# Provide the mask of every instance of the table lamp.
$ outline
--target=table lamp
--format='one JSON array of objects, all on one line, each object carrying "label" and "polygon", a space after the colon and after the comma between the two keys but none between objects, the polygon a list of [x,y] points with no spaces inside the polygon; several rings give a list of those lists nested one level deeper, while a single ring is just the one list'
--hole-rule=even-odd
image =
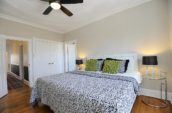
[{"label": "table lamp", "polygon": [[142,64],[145,65],[146,65],[146,73],[147,77],[149,73],[148,67],[150,66],[153,66],[152,72],[152,76],[156,75],[155,74],[155,70],[154,66],[157,65],[158,65],[158,63],[157,56],[143,56],[142,60]]},{"label": "table lamp", "polygon": [[76,60],[76,64],[78,65],[78,70],[82,70],[81,69],[80,65],[83,64],[83,60],[79,59],[81,60]]}]

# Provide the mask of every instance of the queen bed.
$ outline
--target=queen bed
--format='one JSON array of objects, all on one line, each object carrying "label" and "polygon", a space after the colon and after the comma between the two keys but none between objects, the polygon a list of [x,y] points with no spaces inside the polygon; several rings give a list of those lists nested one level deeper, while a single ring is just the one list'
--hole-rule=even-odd
[{"label": "queen bed", "polygon": [[126,73],[120,74],[121,73],[111,74],[103,73],[99,72],[83,71],[74,71],[61,74],[44,77],[38,78],[32,90],[31,99],[31,103],[34,104],[40,102],[49,106],[56,113],[130,113],[133,105],[135,101],[137,95],[139,91],[139,85],[141,82],[141,78],[137,68],[137,56],[132,54],[128,55],[120,55],[122,56],[116,55],[112,58],[125,59],[130,59]]}]

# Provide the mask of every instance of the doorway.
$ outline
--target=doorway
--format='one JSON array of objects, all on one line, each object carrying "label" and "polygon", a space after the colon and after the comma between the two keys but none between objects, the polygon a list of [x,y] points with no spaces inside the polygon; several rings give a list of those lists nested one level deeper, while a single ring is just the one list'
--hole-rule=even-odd
[{"label": "doorway", "polygon": [[7,82],[8,90],[11,90],[20,88],[24,86],[29,85],[29,72],[28,70],[29,66],[28,43],[27,41],[11,40],[7,39],[6,42],[6,60],[7,78]]}]

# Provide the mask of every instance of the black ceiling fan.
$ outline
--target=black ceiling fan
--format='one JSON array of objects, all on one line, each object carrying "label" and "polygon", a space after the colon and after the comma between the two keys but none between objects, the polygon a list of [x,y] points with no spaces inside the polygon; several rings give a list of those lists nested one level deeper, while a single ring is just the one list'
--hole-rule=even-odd
[{"label": "black ceiling fan", "polygon": [[54,8],[56,10],[61,9],[66,15],[71,16],[74,14],[62,5],[63,4],[72,4],[83,3],[83,0],[40,0],[43,1],[48,2],[50,6],[43,12],[43,15],[48,15]]}]

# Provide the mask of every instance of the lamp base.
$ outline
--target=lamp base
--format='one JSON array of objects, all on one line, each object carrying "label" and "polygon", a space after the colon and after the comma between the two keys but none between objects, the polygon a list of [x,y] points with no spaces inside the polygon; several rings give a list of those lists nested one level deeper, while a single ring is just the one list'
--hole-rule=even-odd
[{"label": "lamp base", "polygon": [[142,96],[142,102],[147,105],[155,108],[166,108],[169,104],[167,100],[160,99],[152,97],[144,96]]}]

